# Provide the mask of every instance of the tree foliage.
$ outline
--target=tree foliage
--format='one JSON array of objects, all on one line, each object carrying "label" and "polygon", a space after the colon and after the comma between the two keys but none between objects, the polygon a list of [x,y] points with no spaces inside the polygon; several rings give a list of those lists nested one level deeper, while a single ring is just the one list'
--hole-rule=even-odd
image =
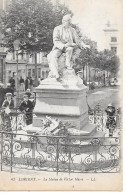
[{"label": "tree foliage", "polygon": [[58,3],[58,7],[53,5],[51,1],[52,0],[13,0],[9,7],[7,11],[2,14],[2,33],[4,34],[4,38],[6,46],[11,52],[13,49],[13,44],[14,40],[19,39],[21,44],[20,43],[20,48],[21,50],[25,50],[30,53],[38,52],[43,51],[47,52],[51,49],[53,44],[52,39],[53,30],[55,26],[59,25],[60,22],[61,24],[61,19],[63,15],[70,12],[67,7],[63,5]]},{"label": "tree foliage", "polygon": [[86,66],[84,65],[94,66],[92,67],[97,67],[96,62],[97,58],[96,60],[96,57],[98,53],[97,49],[97,45],[96,42],[95,42],[88,38],[84,36],[78,31],[79,34],[81,39],[85,44],[90,45],[90,49],[86,48],[82,50],[81,50],[79,55],[77,59],[76,57],[75,64],[76,62],[75,68],[76,72],[78,70],[80,70]]},{"label": "tree foliage", "polygon": [[113,52],[109,50],[105,50],[98,53],[98,66],[100,69],[109,71],[115,74],[118,72],[120,64],[119,57]]},{"label": "tree foliage", "polygon": [[[22,52],[25,51],[28,53],[36,53],[41,51],[45,52],[49,52],[52,48],[53,44],[52,35],[53,37],[53,31],[54,27],[61,24],[62,18],[65,14],[72,13],[64,4],[60,4],[58,0],[56,5],[52,4],[51,0],[13,0],[6,12],[1,12],[0,23],[4,37],[4,46],[8,47],[9,52],[14,50],[13,44],[16,39],[20,39],[20,49]],[[80,29],[77,25],[73,25],[77,32],[81,40],[86,44],[90,45],[90,49],[85,49],[81,51],[78,57],[75,62],[76,63],[75,70],[81,70],[86,64],[90,66],[104,70],[108,70],[115,73],[119,70],[119,60],[117,56],[110,51],[106,50],[98,52],[96,43],[82,34]]]},{"label": "tree foliage", "polygon": [[115,74],[117,73],[119,69],[120,63],[118,56],[116,56],[116,54],[109,50],[99,51],[97,49],[96,43],[90,39],[89,39],[86,37],[83,38],[83,39],[86,44],[90,45],[90,49],[86,49],[81,51],[78,58],[76,60],[76,64],[75,69],[80,70],[84,68],[86,64],[87,65],[91,67],[96,68],[97,68],[101,70],[106,70],[111,72]]}]

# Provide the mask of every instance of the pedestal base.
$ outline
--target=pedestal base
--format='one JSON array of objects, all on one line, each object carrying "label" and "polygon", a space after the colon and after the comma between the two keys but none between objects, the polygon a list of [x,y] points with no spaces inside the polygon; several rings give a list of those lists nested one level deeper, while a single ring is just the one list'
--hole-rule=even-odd
[{"label": "pedestal base", "polygon": [[36,105],[34,111],[33,126],[39,127],[42,123],[42,119],[43,119],[48,115],[59,120],[64,122],[68,122],[77,129],[82,130],[80,129],[84,129],[84,127],[88,122],[88,116],[87,112],[88,110],[86,102],[86,93],[87,87],[83,85],[79,86],[72,86],[72,84],[69,88],[68,86],[64,86],[59,82],[55,80],[53,80],[50,82],[45,80],[44,82],[35,89],[36,95]]}]

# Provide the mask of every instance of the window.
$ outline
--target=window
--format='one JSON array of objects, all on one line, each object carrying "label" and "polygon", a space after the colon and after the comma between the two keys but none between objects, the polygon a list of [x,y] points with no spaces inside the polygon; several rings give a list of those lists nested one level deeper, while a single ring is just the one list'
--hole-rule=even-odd
[{"label": "window", "polygon": [[42,77],[41,76],[41,68],[38,68],[38,78]]},{"label": "window", "polygon": [[45,77],[45,73],[46,72],[42,71],[42,76],[43,80]]},{"label": "window", "polygon": [[41,63],[40,57],[41,57],[39,52],[38,54],[37,52],[37,63]]},{"label": "window", "polygon": [[29,63],[32,63],[32,57],[33,56],[29,55],[29,60],[28,58]]},{"label": "window", "polygon": [[21,57],[22,61],[24,58],[24,53],[22,52]]},{"label": "window", "polygon": [[117,42],[117,37],[111,37],[111,42]]},{"label": "window", "polygon": [[28,77],[31,77],[31,69],[28,69]]},{"label": "window", "polygon": [[115,53],[117,53],[117,47],[111,47],[111,51]]},{"label": "window", "polygon": [[18,70],[18,75],[20,78],[21,74],[21,70]]},{"label": "window", "polygon": [[48,76],[48,71],[46,71],[46,79]]},{"label": "window", "polygon": [[35,77],[35,69],[32,69],[32,77]]},{"label": "window", "polygon": [[13,53],[13,60],[15,60],[15,50]]}]

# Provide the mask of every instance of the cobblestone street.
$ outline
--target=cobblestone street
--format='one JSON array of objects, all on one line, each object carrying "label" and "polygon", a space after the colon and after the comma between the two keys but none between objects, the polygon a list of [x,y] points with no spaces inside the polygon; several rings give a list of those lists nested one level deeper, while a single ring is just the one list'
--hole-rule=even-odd
[{"label": "cobblestone street", "polygon": [[87,93],[87,97],[88,103],[91,108],[95,108],[93,107],[96,106],[98,103],[101,104],[102,109],[105,109],[109,103],[113,103],[115,106],[116,107],[120,107],[119,102],[120,102],[119,91],[119,87],[109,87],[107,88],[103,88],[97,89],[93,91],[88,91]]}]

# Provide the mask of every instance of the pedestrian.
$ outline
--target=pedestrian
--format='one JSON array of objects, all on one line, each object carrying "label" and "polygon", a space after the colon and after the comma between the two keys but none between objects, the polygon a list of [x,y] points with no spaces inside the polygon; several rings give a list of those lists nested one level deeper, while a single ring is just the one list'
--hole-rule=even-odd
[{"label": "pedestrian", "polygon": [[31,76],[29,80],[31,81],[29,82],[31,93],[33,90],[33,81]]},{"label": "pedestrian", "polygon": [[25,92],[27,90],[29,85],[29,81],[28,77],[26,77],[25,84]]},{"label": "pedestrian", "polygon": [[12,76],[9,80],[10,85],[14,92],[15,88],[15,81],[13,77]]},{"label": "pedestrian", "polygon": [[40,85],[41,79],[39,76],[38,81],[39,86]]},{"label": "pedestrian", "polygon": [[14,95],[14,91],[13,88],[12,88],[10,83],[7,83],[7,87],[5,89],[5,94],[9,93],[13,93],[11,94]]},{"label": "pedestrian", "polygon": [[24,80],[21,75],[19,82],[20,84],[21,91],[25,91]]},{"label": "pedestrian", "polygon": [[2,105],[5,97],[5,90],[3,86],[3,83],[0,82],[0,109]]},{"label": "pedestrian", "polygon": [[27,89],[25,93],[26,94],[28,95],[29,99],[33,104],[33,107],[35,107],[36,100],[35,93],[31,93],[30,90],[31,89]]},{"label": "pedestrian", "polygon": [[26,94],[27,94],[30,99],[31,93],[29,88],[28,88],[25,93]]},{"label": "pedestrian", "polygon": [[33,104],[29,99],[29,97],[26,93],[25,95],[24,93],[23,100],[20,105],[19,108],[19,110],[25,114],[26,116],[26,124],[28,125],[32,124],[33,112],[33,107],[34,109]]},{"label": "pedestrian", "polygon": [[110,103],[105,110],[105,111],[107,114],[106,128],[109,130],[109,136],[112,137],[113,136],[113,132],[114,132],[116,126],[115,115],[116,110],[115,109],[114,105]]},{"label": "pedestrian", "polygon": [[115,87],[117,83],[117,78],[115,77],[113,82],[114,84]]},{"label": "pedestrian", "polygon": [[6,97],[2,105],[2,110],[3,108],[1,115],[2,120],[4,125],[5,125],[7,131],[12,131],[11,124],[11,120],[10,116],[12,111],[14,107],[14,101],[12,97],[12,93],[6,93]]},{"label": "pedestrian", "polygon": [[12,93],[6,93],[6,97],[2,105],[2,108],[6,108],[9,107],[9,109],[13,109],[14,107],[14,101],[12,97]]}]

